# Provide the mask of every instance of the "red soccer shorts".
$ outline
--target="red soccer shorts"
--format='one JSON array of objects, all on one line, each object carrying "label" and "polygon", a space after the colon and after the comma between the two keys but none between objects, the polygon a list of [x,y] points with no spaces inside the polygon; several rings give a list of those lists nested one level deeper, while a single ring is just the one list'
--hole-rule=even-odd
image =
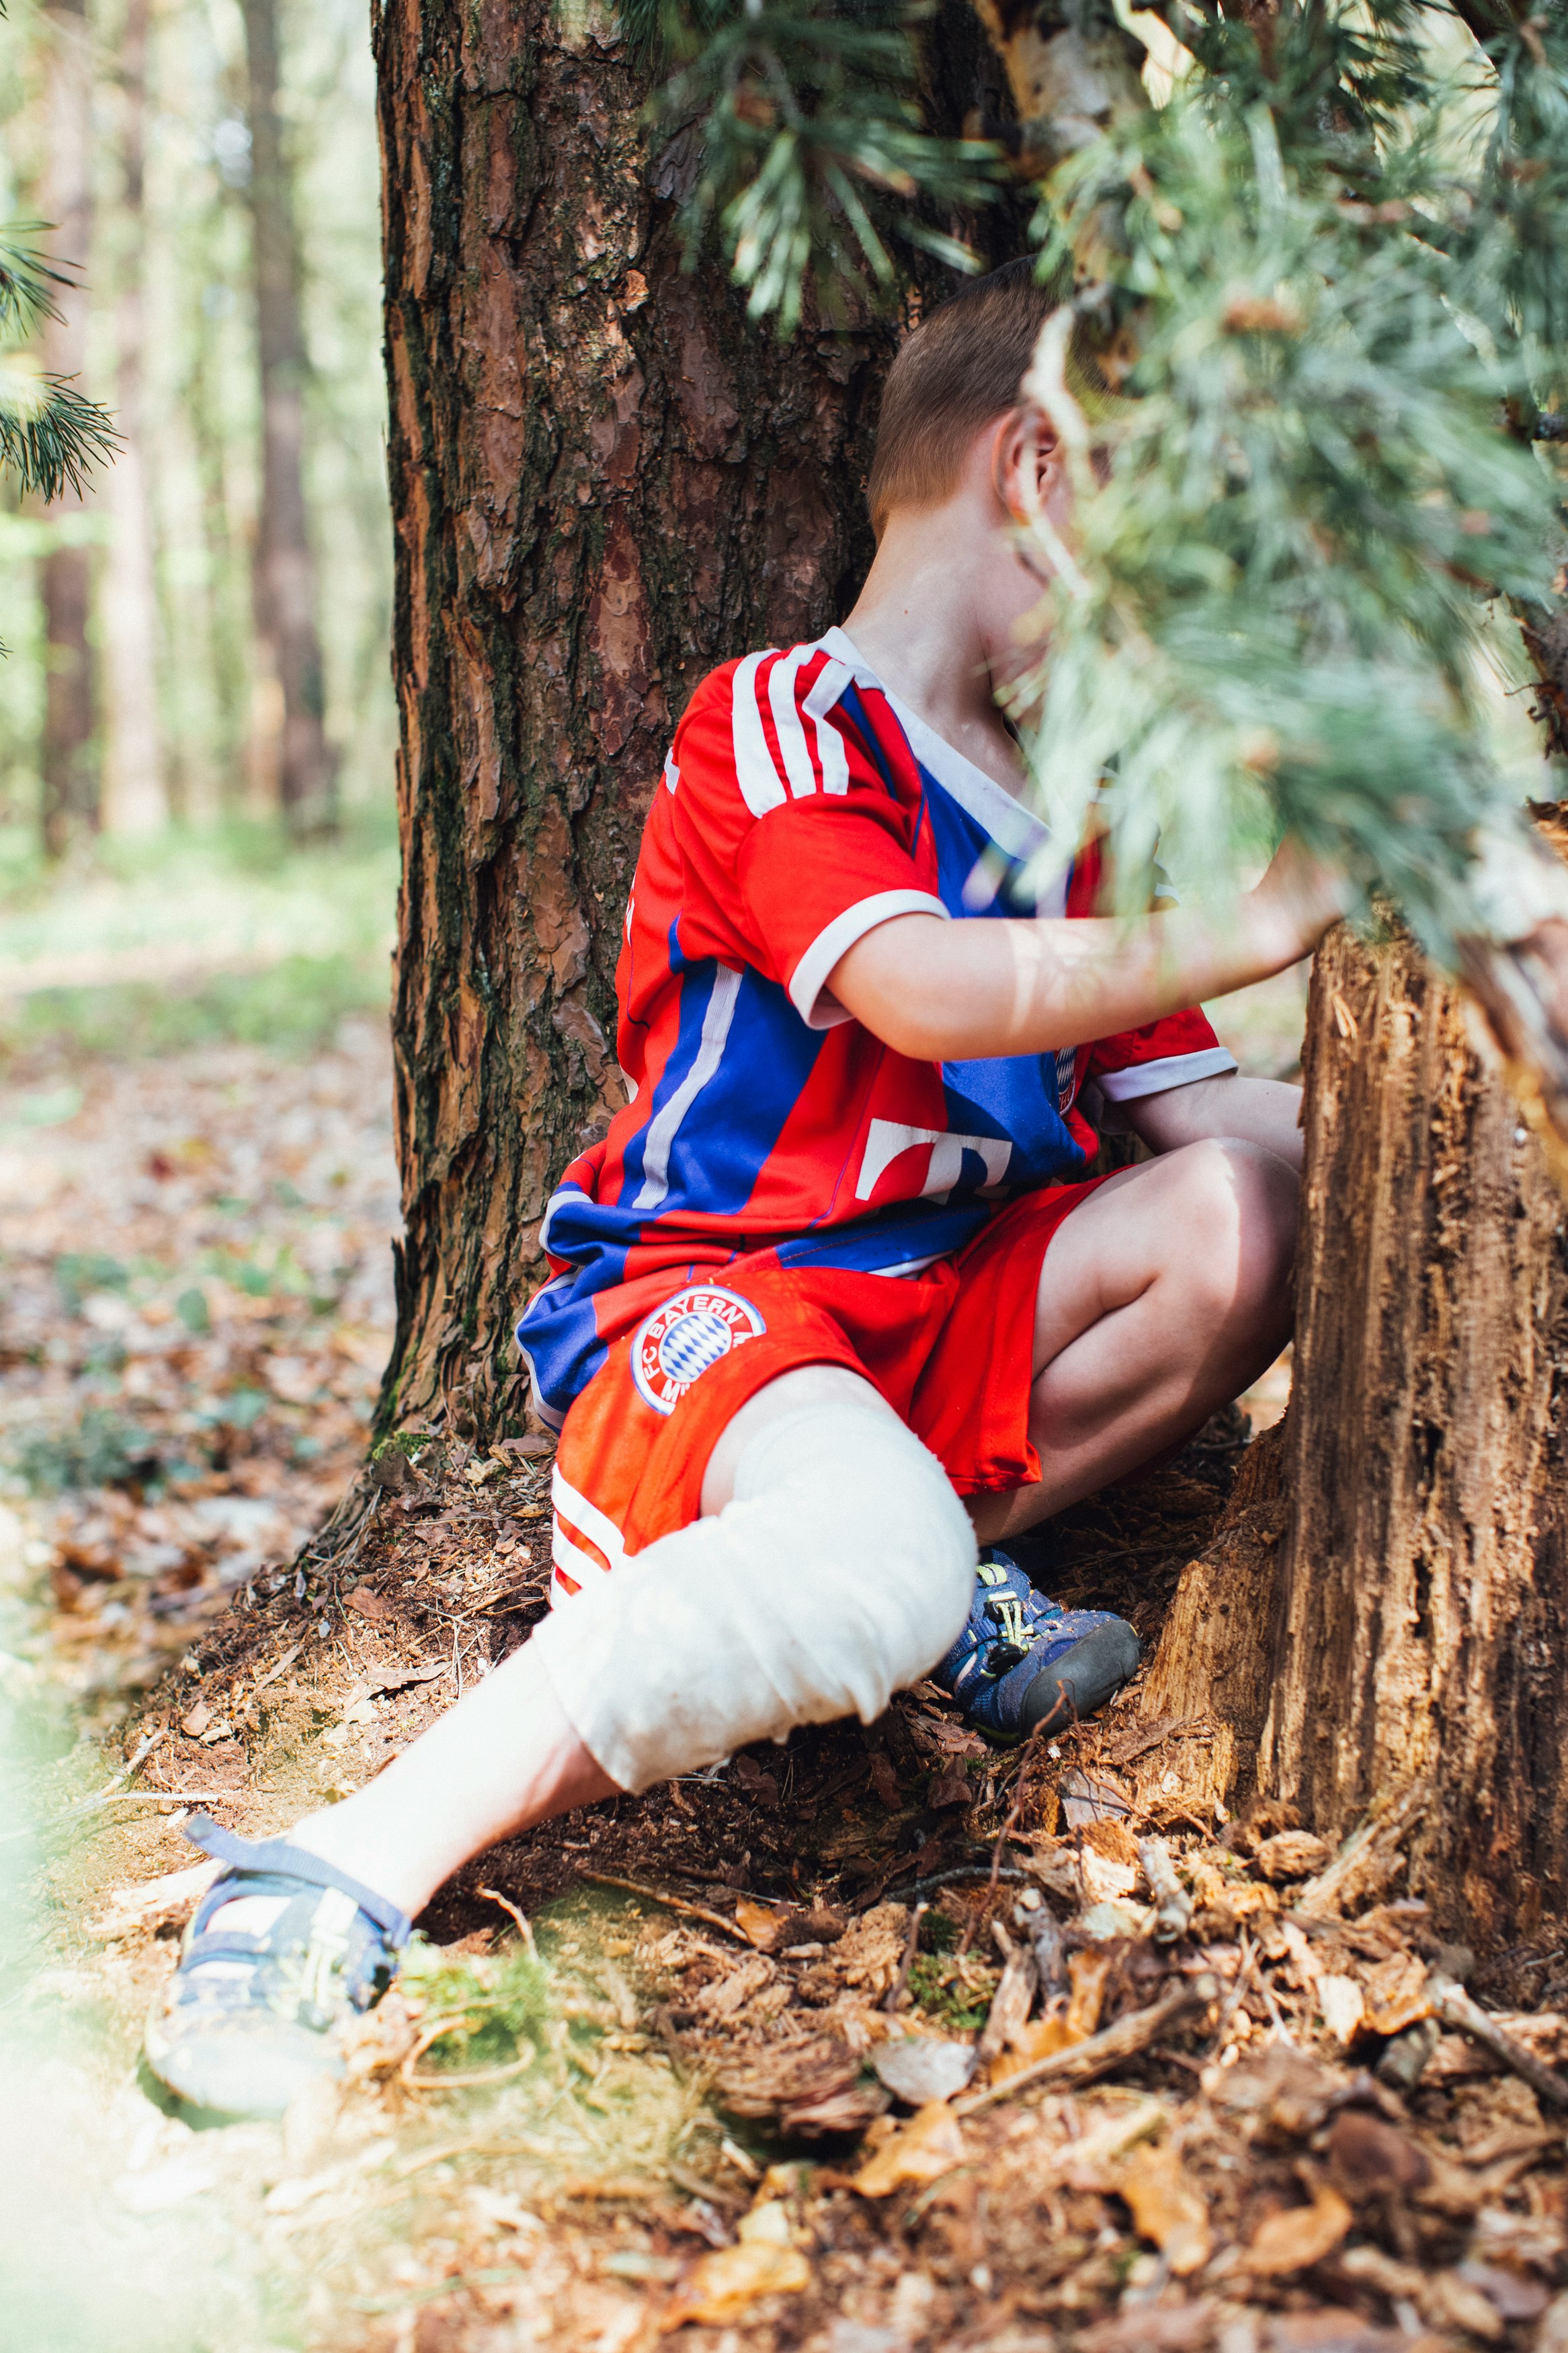
[{"label": "red soccer shorts", "polygon": [[692,1268],[651,1273],[595,1299],[609,1357],[571,1408],[562,1430],[553,1479],[553,1599],[579,1591],[586,1573],[605,1570],[698,1518],[706,1465],[724,1428],[748,1398],[786,1371],[812,1363],[841,1364],[868,1379],[943,1465],[959,1495],[1008,1491],[1039,1478],[1039,1461],[1027,1432],[1037,1286],[1047,1248],[1063,1220],[1103,1178],[1036,1191],[1004,1208],[963,1250],[909,1277],[781,1265],[775,1250],[738,1257],[705,1274]]}]

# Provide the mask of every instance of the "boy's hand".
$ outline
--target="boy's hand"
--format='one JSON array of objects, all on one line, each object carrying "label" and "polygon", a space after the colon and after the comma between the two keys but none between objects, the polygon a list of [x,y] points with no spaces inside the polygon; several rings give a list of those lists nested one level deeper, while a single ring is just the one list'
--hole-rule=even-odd
[{"label": "boy's hand", "polygon": [[1277,930],[1283,964],[1294,963],[1312,951],[1329,928],[1347,913],[1355,896],[1345,878],[1336,870],[1311,857],[1294,838],[1285,839],[1249,898],[1263,924],[1262,939]]}]

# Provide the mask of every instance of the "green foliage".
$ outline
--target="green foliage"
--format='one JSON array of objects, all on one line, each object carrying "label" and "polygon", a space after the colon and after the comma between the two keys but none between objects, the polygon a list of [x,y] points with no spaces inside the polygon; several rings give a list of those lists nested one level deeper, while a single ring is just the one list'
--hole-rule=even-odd
[{"label": "green foliage", "polygon": [[70,285],[69,274],[45,264],[27,239],[41,224],[16,224],[0,230],[0,470],[9,470],[22,494],[35,492],[49,502],[68,488],[81,496],[92,468],[111,459],[117,438],[109,413],[81,394],[72,382],[32,370],[18,358],[13,346],[24,340],[42,317],[59,315],[51,288]]},{"label": "green foliage", "polygon": [[[1477,691],[1484,598],[1549,599],[1560,527],[1557,488],[1527,446],[1500,429],[1505,402],[1530,397],[1522,341],[1478,332],[1461,303],[1465,265],[1426,227],[1462,228],[1469,205],[1447,177],[1426,111],[1402,140],[1379,107],[1412,99],[1416,69],[1397,18],[1380,73],[1357,14],[1344,37],[1355,72],[1338,72],[1332,16],[1285,28],[1275,108],[1234,76],[1203,79],[1121,125],[1057,173],[1049,193],[1048,228],[1079,259],[1078,314],[1096,328],[1128,396],[1093,432],[1045,368],[1040,397],[1072,450],[1080,494],[1072,556],[1056,550],[1049,655],[1018,700],[1043,699],[1032,755],[1057,841],[1077,842],[1096,800],[1110,826],[1125,902],[1142,898],[1157,837],[1184,867],[1282,826],[1347,867],[1363,890],[1388,889],[1439,953],[1474,920],[1468,886],[1476,828],[1508,829],[1519,794],[1490,756],[1490,720]],[[1359,90],[1347,129],[1322,136],[1324,115],[1348,86]]]},{"label": "green foliage", "polygon": [[[1511,830],[1520,782],[1499,771],[1482,686],[1483,607],[1499,595],[1527,609],[1548,603],[1563,541],[1560,487],[1506,418],[1530,413],[1562,354],[1562,249],[1520,206],[1563,166],[1518,177],[1519,144],[1561,134],[1564,85],[1556,62],[1529,65],[1549,100],[1521,98],[1517,40],[1510,47],[1511,101],[1477,59],[1458,77],[1413,37],[1414,12],[1387,0],[1378,6],[1282,11],[1268,57],[1245,27],[1183,16],[1199,67],[1165,106],[1131,112],[1053,174],[1041,213],[1048,256],[1070,251],[1079,275],[1074,306],[1126,396],[1091,429],[1046,362],[1037,390],[1070,451],[1079,491],[1073,554],[1048,545],[1050,651],[1017,698],[1041,709],[1031,748],[1042,801],[1059,844],[1079,840],[1093,802],[1108,824],[1124,904],[1142,898],[1156,838],[1189,870],[1286,828],[1346,867],[1365,893],[1387,890],[1439,955],[1478,921],[1472,879],[1478,836]],[[1447,119],[1464,98],[1486,125],[1485,162],[1465,174],[1464,137]]]},{"label": "green foliage", "polygon": [[896,247],[919,247],[963,271],[980,267],[969,248],[931,224],[930,207],[980,205],[994,196],[997,150],[984,142],[935,138],[921,125],[916,28],[933,12],[923,0],[627,0],[623,21],[643,50],[671,58],[676,69],[654,100],[654,116],[698,153],[682,210],[689,262],[716,221],[753,318],[773,317],[783,336],[799,325],[807,284],[814,288],[818,316],[828,322],[844,317],[847,297],[865,302],[901,283]]},{"label": "green foliage", "polygon": [[498,1953],[474,1957],[456,1956],[416,1936],[405,1956],[401,1976],[405,1988],[423,1998],[425,2031],[441,2019],[452,2021],[450,2030],[433,2042],[419,2064],[423,2073],[480,2071],[508,2065],[527,2055],[524,2044],[542,2045],[549,2017],[550,1979],[543,1964],[519,1945],[508,1945]]}]

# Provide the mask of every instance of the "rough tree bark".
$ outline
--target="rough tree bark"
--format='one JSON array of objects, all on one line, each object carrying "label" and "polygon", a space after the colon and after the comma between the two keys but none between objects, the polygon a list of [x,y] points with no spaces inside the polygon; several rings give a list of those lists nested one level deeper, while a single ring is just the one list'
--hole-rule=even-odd
[{"label": "rough tree bark", "polygon": [[[52,512],[66,527],[43,558],[40,573],[47,667],[43,731],[41,829],[47,855],[60,858],[79,832],[96,830],[100,817],[94,672],[89,633],[92,584],[91,550],[70,531],[85,502],[68,486]],[[47,320],[41,335],[42,367],[50,375],[79,380],[86,360],[89,301],[85,282],[92,227],[90,130],[92,62],[85,0],[51,0],[47,9],[46,155],[39,194],[43,216],[52,229],[50,257],[73,266],[73,283],[54,289],[58,316]]]},{"label": "rough tree bark", "polygon": [[[880,377],[895,339],[886,322],[842,336],[804,332],[788,347],[748,323],[719,261],[685,275],[672,216],[695,157],[689,137],[649,146],[639,119],[647,91],[605,15],[546,5],[384,0],[374,18],[384,162],[390,470],[395,533],[394,670],[401,713],[400,794],[404,864],[395,1027],[405,1236],[399,1258],[399,1329],[381,1407],[384,1426],[444,1409],[483,1432],[521,1419],[524,1403],[510,1326],[542,1272],[537,1227],[554,1178],[618,1103],[613,976],[639,828],[685,698],[708,668],[751,647],[809,638],[847,608],[871,549],[860,496]],[[978,45],[967,29],[952,111],[986,103]]]},{"label": "rough tree bark", "polygon": [[1337,1840],[1365,1816],[1395,1809],[1411,1884],[1466,1941],[1489,1946],[1554,1931],[1568,1909],[1568,1722],[1562,1672],[1568,1620],[1568,1266],[1563,1201],[1491,1055],[1479,1057],[1462,1001],[1404,941],[1370,952],[1342,928],[1323,945],[1314,970],[1306,1058],[1307,1160],[1294,1392],[1287,1428],[1210,1559],[1187,1570],[1151,1675],[1147,1705],[1156,1713],[1206,1708],[1224,1719],[1210,1772],[1213,1793],[1258,1792],[1296,1804],[1308,1824]]},{"label": "rough tree bark", "polygon": [[121,441],[105,487],[114,529],[105,570],[102,623],[108,725],[104,780],[104,825],[108,831],[127,834],[156,832],[168,819],[158,710],[156,602],[152,522],[147,478],[143,385],[146,322],[144,287],[146,84],[151,0],[128,0],[118,43],[123,238],[115,319],[117,352],[116,420]]},{"label": "rough tree bark", "polygon": [[276,698],[268,752],[275,766],[278,799],[292,831],[306,834],[331,822],[337,761],[325,733],[325,685],[319,627],[318,579],[304,487],[306,353],[300,310],[300,271],[290,166],[279,108],[279,16],[278,0],[242,0],[247,57],[247,121],[251,141],[250,199],[262,435],[262,478],[253,574],[256,622]]}]

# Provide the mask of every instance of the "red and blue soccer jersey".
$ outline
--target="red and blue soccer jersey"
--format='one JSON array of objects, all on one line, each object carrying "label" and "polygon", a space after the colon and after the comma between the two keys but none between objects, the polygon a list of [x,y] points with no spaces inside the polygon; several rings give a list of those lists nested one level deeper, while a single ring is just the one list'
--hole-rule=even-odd
[{"label": "red and blue soccer jersey", "polygon": [[1041,823],[880,683],[841,629],[810,645],[749,655],[706,678],[683,716],[643,836],[617,974],[619,1062],[632,1096],[604,1140],[571,1164],[550,1204],[542,1236],[554,1273],[518,1326],[542,1412],[556,1424],[605,1358],[595,1300],[667,1267],[672,1282],[768,1248],[783,1263],[907,1275],[963,1247],[1003,1203],[1026,1191],[1080,1178],[1097,1148],[1095,1096],[1118,1103],[1237,1068],[1199,1010],[1064,1052],[935,1063],[899,1054],[846,1013],[827,990],[828,976],[849,946],[881,922],[910,911],[958,919],[1092,912],[1097,877],[1092,852],[1079,860],[1056,906],[1038,906],[1018,888],[1024,867],[1046,838]]}]

